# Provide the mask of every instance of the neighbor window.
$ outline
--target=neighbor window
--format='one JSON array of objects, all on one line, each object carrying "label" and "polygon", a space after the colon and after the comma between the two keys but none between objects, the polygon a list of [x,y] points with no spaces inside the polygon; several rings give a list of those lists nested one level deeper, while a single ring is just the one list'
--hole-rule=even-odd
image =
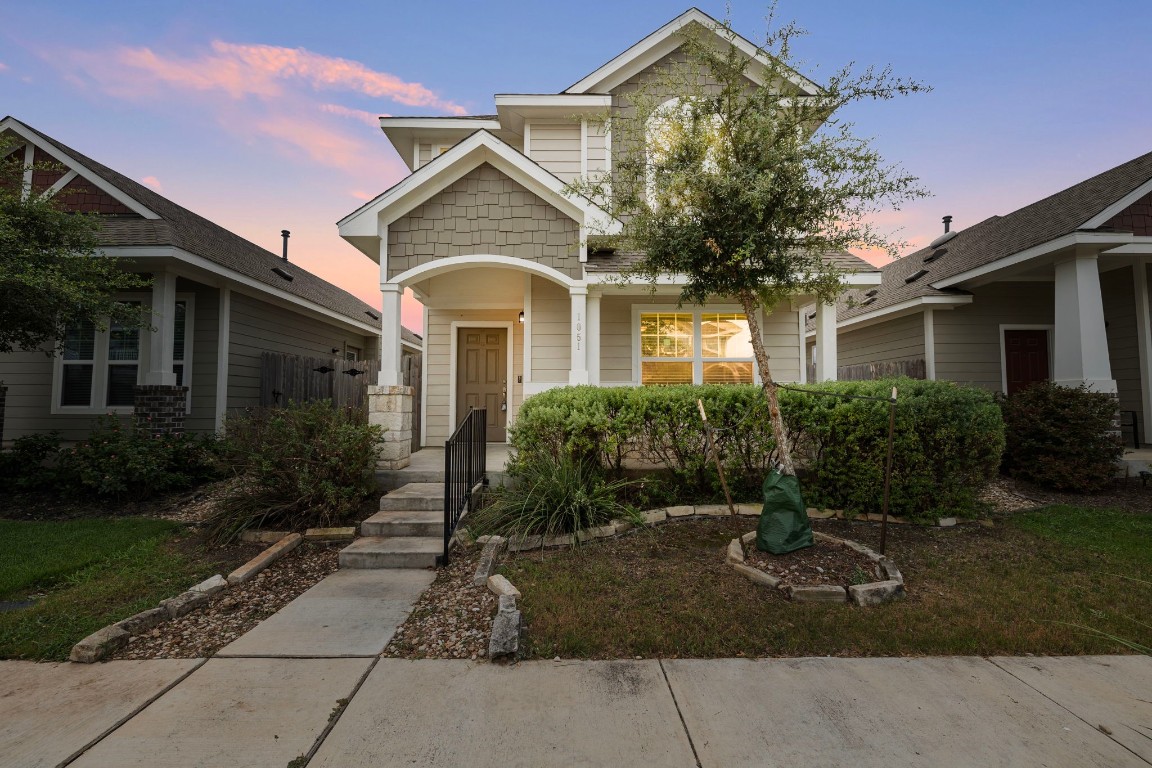
[{"label": "neighbor window", "polygon": [[[143,373],[147,369],[148,329],[132,327],[113,322],[104,331],[86,321],[66,328],[62,354],[58,357],[56,407],[63,410],[96,412],[130,409],[134,406],[136,385],[142,381]],[[191,297],[177,299],[173,321],[173,368],[178,386],[189,386],[191,360]],[[144,304],[143,300],[133,299],[122,302],[136,308]]]},{"label": "neighbor window", "polygon": [[643,385],[718,383],[732,384],[753,382],[753,372],[751,340],[747,319],[744,314],[704,311],[686,312],[641,312],[639,319],[640,378]]}]

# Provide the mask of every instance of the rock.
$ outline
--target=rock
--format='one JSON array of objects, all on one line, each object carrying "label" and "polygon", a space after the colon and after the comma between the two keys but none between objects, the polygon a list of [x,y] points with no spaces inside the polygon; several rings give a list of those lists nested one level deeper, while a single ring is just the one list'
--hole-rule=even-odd
[{"label": "rock", "polygon": [[516,607],[515,599],[510,596],[501,596],[499,609],[493,621],[488,654],[490,659],[496,659],[509,656],[516,656],[518,652],[522,621],[521,613]]},{"label": "rock", "polygon": [[166,609],[170,617],[174,619],[183,616],[200,607],[208,604],[209,596],[205,593],[189,591],[160,602],[160,607]]},{"label": "rock", "polygon": [[757,535],[757,531],[751,531],[741,536],[741,540],[747,545],[751,544],[755,540]]},{"label": "rock", "polygon": [[574,546],[575,538],[572,534],[563,534],[544,537],[542,544],[545,548],[566,547],[570,547]]},{"label": "rock", "polygon": [[304,536],[305,540],[322,542],[331,541],[343,541],[355,539],[356,527],[332,527],[330,528],[310,528],[305,531]]},{"label": "rock", "polygon": [[948,517],[944,518],[940,518],[937,523],[939,527],[952,527],[957,525],[957,519],[954,517]]},{"label": "rock", "polygon": [[890,561],[886,558],[879,560],[879,566],[884,575],[885,579],[895,581],[903,585],[903,580],[902,575],[898,568]]},{"label": "rock", "polygon": [[494,574],[487,579],[487,584],[489,591],[502,598],[506,596],[510,596],[518,599],[521,595],[520,591],[504,576],[499,574]]},{"label": "rock", "polygon": [[780,586],[781,580],[758,569],[747,565],[743,563],[729,562],[730,567],[734,568],[736,571],[752,581],[772,588],[776,588]]},{"label": "rock", "polygon": [[453,538],[459,545],[465,548],[470,548],[476,544],[475,540],[468,528],[464,527],[459,527],[454,533]]},{"label": "rock", "polygon": [[131,635],[141,634],[153,629],[166,621],[170,618],[168,610],[164,607],[157,607],[136,614],[121,621],[114,625]]},{"label": "rock", "polygon": [[494,571],[506,543],[505,539],[499,536],[490,537],[484,545],[477,568],[473,577],[473,586],[484,586]]},{"label": "rock", "polygon": [[831,585],[802,585],[790,587],[791,598],[797,602],[811,602],[822,603],[826,602],[837,603],[847,602],[847,593],[843,587]]},{"label": "rock", "polygon": [[70,653],[69,660],[78,663],[93,663],[102,659],[127,645],[130,637],[128,632],[116,625],[112,625],[99,630],[85,638],[75,645]]},{"label": "rock", "polygon": [[510,539],[507,545],[508,550],[513,552],[537,549],[541,548],[543,541],[543,536],[535,535],[537,536],[517,536]]},{"label": "rock", "polygon": [[868,584],[848,586],[848,592],[852,601],[861,606],[873,606],[888,602],[903,596],[904,592],[903,582],[888,580]]},{"label": "rock", "polygon": [[754,504],[737,504],[737,514],[744,516],[757,517],[761,515],[762,511],[762,505]]},{"label": "rock", "polygon": [[189,592],[200,592],[206,594],[211,597],[228,588],[228,584],[222,575],[216,575],[190,588]]},{"label": "rock", "polygon": [[674,506],[665,508],[666,515],[670,518],[678,518],[691,516],[695,514],[695,507],[691,506]]},{"label": "rock", "polygon": [[645,525],[650,526],[654,526],[659,523],[665,522],[668,517],[666,511],[663,509],[658,509],[641,513],[641,516]]},{"label": "rock", "polygon": [[993,520],[985,518],[981,518],[978,522],[980,526],[987,528],[991,528],[995,526],[995,524]]},{"label": "rock", "polygon": [[613,525],[616,534],[624,533],[634,527],[634,524],[630,521],[621,519],[611,520],[609,524]]},{"label": "rock", "polygon": [[731,511],[727,505],[717,505],[697,505],[695,508],[695,515],[700,516],[719,517],[731,515]]},{"label": "rock", "polygon": [[232,586],[250,581],[274,562],[293,550],[303,541],[303,537],[297,533],[293,533],[282,538],[276,543],[232,572],[227,578],[228,584]]},{"label": "rock", "polygon": [[730,563],[745,563],[745,557],[743,547],[739,539],[732,539],[727,548],[727,561]]},{"label": "rock", "polygon": [[831,510],[817,510],[810,507],[807,511],[807,516],[811,519],[827,519],[835,517],[836,513]]}]

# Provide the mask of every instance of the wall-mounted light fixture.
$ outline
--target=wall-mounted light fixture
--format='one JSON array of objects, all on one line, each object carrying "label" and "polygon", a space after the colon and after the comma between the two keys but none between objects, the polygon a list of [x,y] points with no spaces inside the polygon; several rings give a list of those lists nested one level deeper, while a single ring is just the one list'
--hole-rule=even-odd
[{"label": "wall-mounted light fixture", "polygon": [[523,310],[519,312],[518,319],[519,323],[523,324],[525,321],[525,314]]}]

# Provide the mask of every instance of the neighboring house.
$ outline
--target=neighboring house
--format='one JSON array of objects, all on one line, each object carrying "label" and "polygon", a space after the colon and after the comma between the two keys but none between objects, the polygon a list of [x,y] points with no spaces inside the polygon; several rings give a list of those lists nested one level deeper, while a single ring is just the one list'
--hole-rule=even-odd
[{"label": "neighboring house", "polygon": [[[473,405],[488,406],[488,440],[501,441],[524,398],[552,387],[573,384],[628,386],[669,383],[752,382],[757,380],[746,319],[736,302],[719,300],[706,306],[676,306],[682,283],[671,276],[653,292],[648,284],[620,286],[616,278],[638,255],[589,250],[587,235],[616,232],[621,225],[593,203],[566,190],[566,182],[611,173],[618,152],[597,119],[612,110],[628,109],[629,93],[659,65],[682,58],[683,31],[689,26],[707,29],[723,41],[716,20],[693,8],[558,94],[496,94],[496,114],[464,117],[384,117],[380,126],[413,174],[339,222],[341,236],[379,264],[384,307],[380,385],[399,385],[400,294],[409,287],[425,307],[423,446],[442,443]],[[760,319],[776,379],[803,382],[803,320],[798,310],[812,299],[798,296]],[[831,257],[857,274],[850,278],[852,285],[876,285],[872,266],[846,253]],[[816,86],[797,75],[796,91],[813,93]],[[751,57],[756,47],[741,38],[736,44]],[[402,466],[407,456],[385,456]]]},{"label": "neighboring house", "polygon": [[[99,214],[102,221],[100,240],[103,253],[124,259],[125,268],[152,275],[152,288],[122,297],[153,308],[152,330],[98,329],[90,325],[70,329],[64,354],[50,357],[38,349],[0,356],[0,380],[7,389],[3,426],[5,442],[29,433],[59,430],[65,440],[83,439],[99,414],[132,413],[141,390],[171,407],[186,406],[185,429],[206,433],[219,429],[228,410],[261,404],[261,354],[266,351],[311,357],[377,359],[379,343],[379,313],[374,308],[301,268],[177,205],[148,188],[87,157],[9,116],[0,121],[0,134],[12,148],[0,161],[28,166],[50,162],[60,169],[25,173],[32,194],[55,196],[69,210]],[[421,340],[405,329],[404,348],[419,352]]]},{"label": "neighboring house", "polygon": [[943,234],[933,244],[882,268],[882,284],[873,290],[852,292],[838,309],[839,366],[923,359],[927,378],[949,380],[1009,393],[1043,379],[1117,394],[1120,411],[1135,413],[1142,442],[1152,442],[1147,418],[1152,417],[1152,358],[1148,263],[1152,253],[1152,154],[1147,154],[1004,216],[994,216],[968,228]]}]

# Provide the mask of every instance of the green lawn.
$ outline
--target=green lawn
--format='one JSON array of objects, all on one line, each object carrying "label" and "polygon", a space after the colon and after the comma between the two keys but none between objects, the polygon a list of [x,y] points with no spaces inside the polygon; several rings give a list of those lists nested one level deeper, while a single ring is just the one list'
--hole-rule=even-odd
[{"label": "green lawn", "polygon": [[132,518],[29,522],[0,520],[0,601],[36,600],[32,607],[0,612],[0,658],[55,660],[66,658],[72,645],[98,628],[148,608],[218,571],[214,558],[194,547],[177,547],[183,528],[169,521]]},{"label": "green lawn", "polygon": [[[1125,647],[1086,628],[1152,646],[1152,545],[1152,516],[1118,510],[1055,506],[998,520],[994,528],[967,525],[949,529],[891,526],[888,551],[905,576],[909,595],[900,602],[867,609],[846,605],[793,605],[771,590],[752,584],[723,564],[724,548],[732,533],[725,520],[676,523],[628,537],[584,546],[571,551],[521,555],[505,562],[500,568],[521,591],[529,655],[597,658],[642,656],[689,657],[830,655],[847,656],[1123,653]],[[877,546],[878,525],[816,520],[817,529]]]}]

